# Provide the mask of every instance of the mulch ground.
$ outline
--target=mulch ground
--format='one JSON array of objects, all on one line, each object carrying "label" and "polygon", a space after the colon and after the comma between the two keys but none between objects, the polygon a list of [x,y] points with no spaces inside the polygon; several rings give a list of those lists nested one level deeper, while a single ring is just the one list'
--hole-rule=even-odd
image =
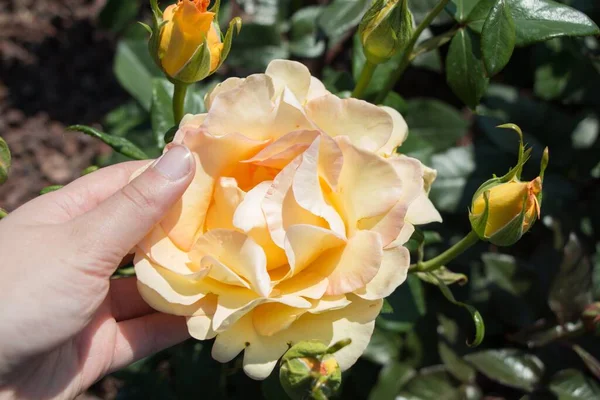
[{"label": "mulch ground", "polygon": [[0,134],[9,145],[13,158],[12,168],[8,180],[0,189],[0,206],[9,211],[37,196],[42,188],[50,185],[65,184],[78,177],[83,169],[93,164],[98,157],[111,151],[107,146],[89,137],[67,131],[66,127],[74,123],[99,124],[106,113],[126,100],[128,95],[119,87],[112,73],[115,39],[95,26],[96,16],[106,0],[0,0]]}]

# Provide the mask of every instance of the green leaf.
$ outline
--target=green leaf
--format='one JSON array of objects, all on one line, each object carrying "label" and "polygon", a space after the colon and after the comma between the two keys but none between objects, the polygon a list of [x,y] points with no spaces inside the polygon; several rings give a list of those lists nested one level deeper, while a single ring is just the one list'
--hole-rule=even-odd
[{"label": "green leaf", "polygon": [[470,108],[475,109],[488,86],[489,80],[485,75],[484,66],[481,57],[481,47],[479,37],[466,28],[461,28],[454,37],[451,42],[446,62],[446,78],[448,83],[456,95]]},{"label": "green leaf", "polygon": [[[444,284],[449,285],[456,283],[463,285],[467,283],[468,279],[466,275],[459,273],[455,273],[449,270],[445,267],[441,267],[436,270],[431,272],[430,274],[421,272],[417,272],[416,275],[422,280],[426,282],[434,285],[438,285],[438,279],[442,281]],[[431,273],[435,278],[430,275]]]},{"label": "green leaf", "polygon": [[[516,38],[515,45],[520,47],[547,40],[557,37],[572,36],[591,36],[600,34],[600,29],[590,18],[578,10],[551,0],[507,0],[516,27]],[[483,0],[473,10],[468,19],[470,28],[476,31],[481,32],[489,11],[495,2],[494,0]]]},{"label": "green leaf", "polygon": [[442,280],[430,272],[428,272],[432,278],[437,280],[438,284],[437,285],[441,292],[448,301],[455,305],[466,309],[470,313],[474,323],[475,327],[475,332],[474,339],[466,344],[470,347],[475,347],[479,345],[483,341],[485,334],[485,325],[482,317],[478,310],[474,307],[468,304],[457,301],[449,288],[445,284]]},{"label": "green leaf", "polygon": [[[453,148],[443,153],[434,155],[431,159],[431,166],[438,171],[438,176],[435,182],[433,183],[429,197],[440,211],[449,212],[456,212],[461,211],[465,212],[468,206],[463,203],[467,200],[470,205],[470,197],[478,185],[470,192],[466,190],[469,180],[470,175],[476,171],[474,148],[471,146]],[[465,200],[465,194],[469,197]]]},{"label": "green leaf", "polygon": [[462,382],[467,383],[474,382],[476,375],[476,371],[460,357],[456,353],[450,346],[441,340],[438,343],[438,351],[441,359],[447,369],[454,377]]},{"label": "green leaf", "polygon": [[120,0],[108,0],[99,14],[98,19],[101,27],[116,32],[120,32],[130,24],[136,17],[141,5],[140,0],[130,0],[126,1]]},{"label": "green leaf", "polygon": [[558,398],[558,400],[594,400],[600,398],[600,387],[597,382],[596,382],[579,371],[573,369],[561,370],[553,376],[549,384],[550,389]]},{"label": "green leaf", "polygon": [[0,184],[4,183],[7,179],[10,171],[11,165],[11,154],[7,144],[4,139],[0,137]]},{"label": "green leaf", "polygon": [[355,27],[359,24],[363,16],[369,7],[371,2],[370,0],[334,0],[325,7],[317,22],[330,39],[331,43],[337,43],[344,34]]},{"label": "green leaf", "polygon": [[1,208],[0,209],[0,220],[6,217],[7,215],[8,217],[8,212],[5,210]]},{"label": "green leaf", "polygon": [[379,373],[377,382],[369,394],[368,400],[389,400],[396,399],[396,395],[402,387],[414,377],[416,373],[414,369],[404,364],[394,361],[384,366]]},{"label": "green leaf", "polygon": [[376,327],[367,347],[363,355],[364,358],[381,365],[386,365],[393,361],[398,359],[402,342],[401,336],[392,331],[392,332]]},{"label": "green leaf", "polygon": [[522,294],[528,290],[531,284],[529,281],[526,281],[517,276],[518,272],[518,267],[515,257],[507,254],[495,253],[486,253],[482,255],[482,257],[486,272],[487,280],[494,283],[511,294],[518,296]]},{"label": "green leaf", "polygon": [[490,77],[495,75],[503,69],[511,58],[515,45],[516,36],[515,23],[510,11],[507,0],[497,0],[494,6],[493,6],[483,27],[481,38],[482,53],[487,73]]},{"label": "green leaf", "polygon": [[152,97],[152,78],[163,75],[152,59],[148,51],[148,47],[146,41],[140,40],[125,40],[120,42],[117,47],[114,63],[114,72],[121,86],[131,94],[142,106],[147,112],[150,108]]},{"label": "green leaf", "polygon": [[499,350],[487,350],[471,354],[465,356],[464,359],[474,366],[478,371],[492,380],[507,386],[520,389],[531,392],[539,382],[544,372],[544,367],[542,363],[536,356],[514,349],[501,349]]},{"label": "green leaf", "polygon": [[97,165],[91,165],[86,168],[81,172],[81,176],[84,176],[92,173],[100,169],[99,168]]},{"label": "green leaf", "polygon": [[138,160],[144,160],[149,158],[143,151],[128,140],[124,138],[110,135],[99,131],[90,127],[82,125],[73,125],[68,128],[69,130],[81,132],[88,135],[99,139],[110,146],[117,152],[133,159]]},{"label": "green leaf", "polygon": [[553,281],[548,298],[548,304],[557,317],[560,323],[564,323],[578,319],[584,308],[593,301],[591,282],[591,262],[587,253],[579,238],[574,234],[570,234],[566,243],[563,249],[563,255],[559,270]]},{"label": "green leaf", "polygon": [[444,151],[454,146],[463,137],[467,134],[469,124],[456,109],[440,101],[431,99],[409,100],[403,113],[410,130],[406,140],[399,149],[401,153],[409,155],[419,159],[424,162],[428,162],[426,155],[430,155]]},{"label": "green leaf", "polygon": [[454,385],[451,376],[446,372],[442,366],[433,366],[421,370],[420,373],[408,382],[403,390],[394,398],[397,400],[459,400],[463,398],[460,393]]},{"label": "green leaf", "polygon": [[446,7],[446,11],[453,16],[456,21],[461,22],[465,22],[473,9],[479,2],[481,0],[451,0]]},{"label": "green leaf", "polygon": [[588,369],[596,378],[600,380],[600,362],[591,354],[580,346],[578,345],[573,345],[572,348],[579,356],[583,361]]},{"label": "green leaf", "polygon": [[277,25],[264,25],[253,23],[244,24],[243,30],[243,34],[238,36],[227,59],[227,64],[233,67],[243,68],[250,71],[263,72],[271,60],[275,59],[284,59],[289,58],[289,45],[282,40],[282,29]]},{"label": "green leaf", "polygon": [[165,145],[164,134],[175,124],[172,106],[173,85],[165,79],[159,78],[155,78],[152,82],[152,102],[150,111],[153,134],[159,148],[163,149]]},{"label": "green leaf", "polygon": [[523,46],[561,36],[578,36],[599,35],[600,31],[597,25],[588,17],[584,14],[572,8],[554,1],[548,0],[530,0],[526,1],[518,0],[509,0],[513,17],[516,25],[516,46]]},{"label": "green leaf", "polygon": [[60,189],[64,186],[62,185],[52,185],[44,188],[40,191],[40,195],[42,195],[59,190]]},{"label": "green leaf", "polygon": [[317,21],[323,10],[323,6],[308,6],[297,11],[291,18],[291,26],[289,35],[290,39],[290,52],[298,57],[311,58],[319,57],[325,51],[326,45],[325,41],[318,38],[318,28]]}]

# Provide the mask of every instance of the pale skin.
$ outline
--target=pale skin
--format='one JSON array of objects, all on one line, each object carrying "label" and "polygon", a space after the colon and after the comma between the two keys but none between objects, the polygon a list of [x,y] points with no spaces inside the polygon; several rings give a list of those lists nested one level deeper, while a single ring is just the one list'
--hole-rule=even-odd
[{"label": "pale skin", "polygon": [[131,250],[179,199],[193,178],[194,162],[189,150],[182,146],[175,146],[158,161],[130,183],[131,174],[149,162],[129,162],[105,168],[77,180],[56,192],[49,193],[27,203],[0,221],[0,387],[0,399],[72,399],[108,373],[120,369],[137,360],[189,338],[184,318],[159,313],[150,308],[137,293],[136,278],[110,279],[113,273]]}]

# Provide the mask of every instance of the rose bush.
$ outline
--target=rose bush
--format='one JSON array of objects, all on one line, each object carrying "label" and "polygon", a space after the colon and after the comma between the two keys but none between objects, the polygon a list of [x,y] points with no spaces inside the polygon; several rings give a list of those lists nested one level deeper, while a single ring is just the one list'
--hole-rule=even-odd
[{"label": "rose bush", "polygon": [[244,350],[244,371],[255,380],[267,377],[290,345],[302,340],[319,340],[328,345],[348,337],[353,342],[335,355],[343,371],[351,366],[366,348],[383,300],[406,279],[410,256],[404,245],[416,225],[441,220],[426,194],[436,174],[416,160],[394,152],[407,136],[407,125],[397,111],[354,99],[341,99],[330,93],[301,63],[278,60],[271,63],[264,74],[228,79],[206,96],[207,114],[185,116],[173,142],[187,145],[196,159],[195,179],[179,203],[137,247],[135,265],[139,289],[145,300],[158,311],[186,316],[191,336],[201,340],[216,337],[212,351],[214,359],[227,363]]}]

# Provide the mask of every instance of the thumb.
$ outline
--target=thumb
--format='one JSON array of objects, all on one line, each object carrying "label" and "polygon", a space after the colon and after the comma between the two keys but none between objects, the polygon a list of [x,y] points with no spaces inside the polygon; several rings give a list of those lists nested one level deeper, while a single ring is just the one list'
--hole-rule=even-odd
[{"label": "thumb", "polygon": [[95,208],[72,221],[80,237],[77,241],[85,249],[85,253],[100,259],[111,268],[115,268],[123,257],[146,236],[153,226],[159,222],[167,212],[181,197],[193,179],[194,171],[194,158],[187,147],[176,145],[152,164],[140,175]]}]

